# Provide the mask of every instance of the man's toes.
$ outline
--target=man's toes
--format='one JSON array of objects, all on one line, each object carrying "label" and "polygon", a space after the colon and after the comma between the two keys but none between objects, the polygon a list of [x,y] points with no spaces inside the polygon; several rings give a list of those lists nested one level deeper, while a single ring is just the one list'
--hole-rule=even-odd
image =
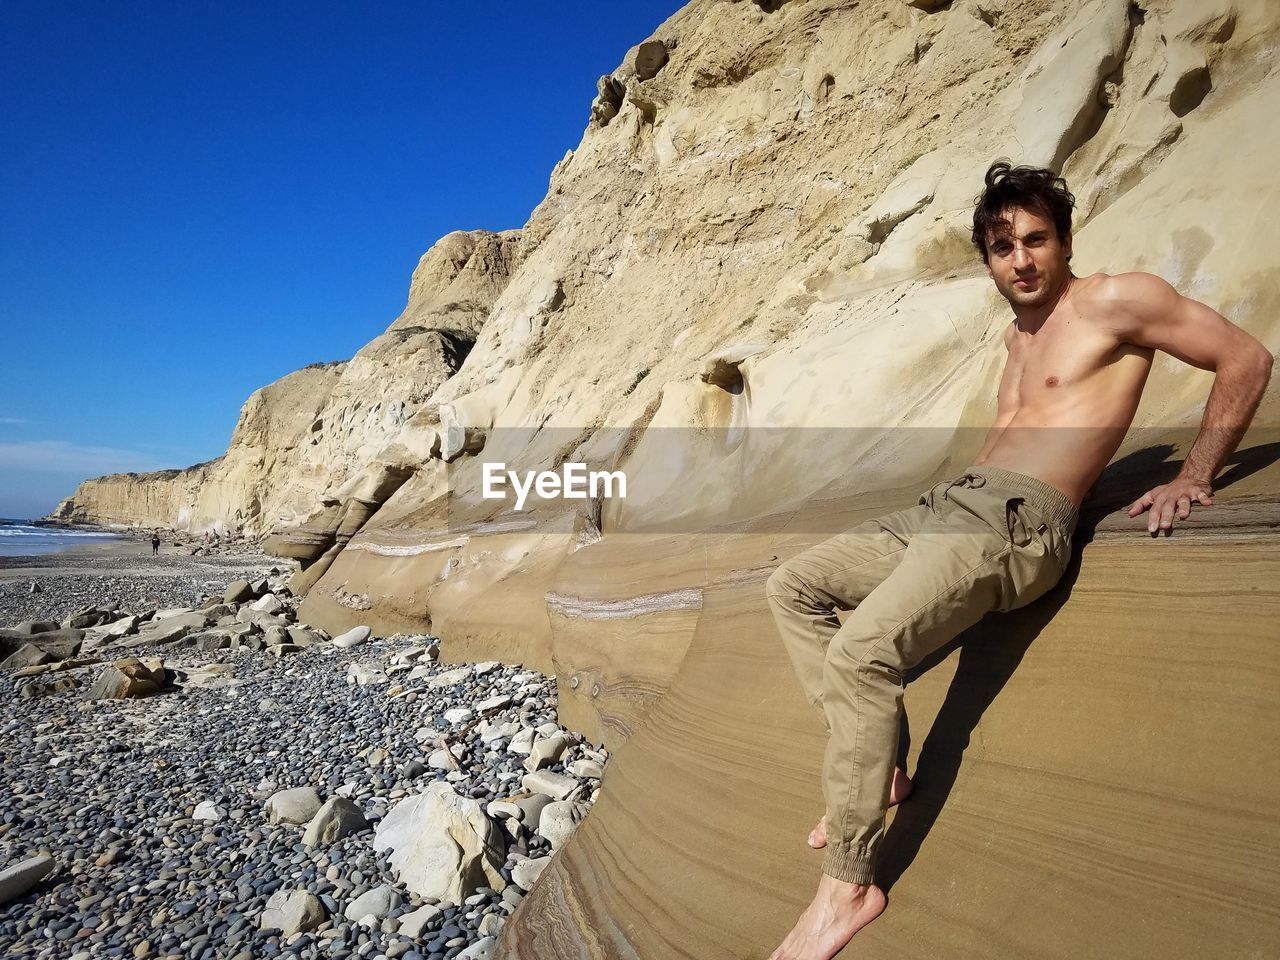
[{"label": "man's toes", "polygon": [[808,843],[812,848],[819,849],[825,846],[827,842],[825,818],[813,828],[808,837]]}]

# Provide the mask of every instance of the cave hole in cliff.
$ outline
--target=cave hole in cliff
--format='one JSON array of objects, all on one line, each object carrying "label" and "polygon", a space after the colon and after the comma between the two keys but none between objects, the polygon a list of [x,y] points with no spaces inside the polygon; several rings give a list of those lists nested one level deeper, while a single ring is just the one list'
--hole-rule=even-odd
[{"label": "cave hole in cliff", "polygon": [[1170,96],[1169,104],[1170,110],[1180,119],[1197,108],[1212,90],[1212,82],[1209,70],[1206,65],[1189,71],[1178,80]]},{"label": "cave hole in cliff", "polygon": [[740,366],[740,362],[723,359],[716,359],[702,376],[704,382],[720,388],[733,395],[741,395],[745,389],[745,381]]}]

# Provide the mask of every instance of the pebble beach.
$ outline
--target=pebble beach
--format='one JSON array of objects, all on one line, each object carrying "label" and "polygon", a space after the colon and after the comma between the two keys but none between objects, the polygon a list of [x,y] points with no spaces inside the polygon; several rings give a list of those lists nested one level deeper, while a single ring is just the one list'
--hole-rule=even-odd
[{"label": "pebble beach", "polygon": [[190,556],[187,547],[153,558],[128,541],[117,548],[0,560],[0,624],[6,658],[0,668],[0,763],[0,957],[59,960],[110,957],[250,960],[273,956],[432,960],[488,958],[507,919],[599,794],[607,753],[557,724],[554,681],[514,663],[448,663],[448,639],[424,635],[378,637],[362,626],[335,637],[298,623],[285,568],[247,546],[210,556]]}]

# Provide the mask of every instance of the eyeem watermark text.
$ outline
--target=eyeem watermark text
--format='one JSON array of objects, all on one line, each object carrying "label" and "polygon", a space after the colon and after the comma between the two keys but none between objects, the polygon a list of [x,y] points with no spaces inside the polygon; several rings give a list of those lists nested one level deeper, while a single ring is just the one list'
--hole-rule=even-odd
[{"label": "eyeem watermark text", "polygon": [[525,471],[523,478],[514,471],[507,471],[505,462],[495,463],[486,462],[483,466],[483,499],[504,499],[507,495],[502,488],[509,483],[516,494],[515,511],[522,510],[530,491],[536,492],[537,496],[544,499],[558,497],[573,499],[626,497],[626,477],[622,471],[589,471],[584,463],[564,463],[559,474],[555,471]]}]

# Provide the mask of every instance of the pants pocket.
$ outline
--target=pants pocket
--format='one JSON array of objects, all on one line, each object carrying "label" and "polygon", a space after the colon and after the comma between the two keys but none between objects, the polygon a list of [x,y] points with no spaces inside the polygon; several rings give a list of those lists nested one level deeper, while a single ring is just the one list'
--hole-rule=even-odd
[{"label": "pants pocket", "polygon": [[1010,550],[1007,560],[1005,602],[1003,610],[1017,609],[1033,602],[1054,586],[1063,574],[1070,549],[1056,529],[1035,510],[1025,505],[1022,498],[1009,498]]}]

